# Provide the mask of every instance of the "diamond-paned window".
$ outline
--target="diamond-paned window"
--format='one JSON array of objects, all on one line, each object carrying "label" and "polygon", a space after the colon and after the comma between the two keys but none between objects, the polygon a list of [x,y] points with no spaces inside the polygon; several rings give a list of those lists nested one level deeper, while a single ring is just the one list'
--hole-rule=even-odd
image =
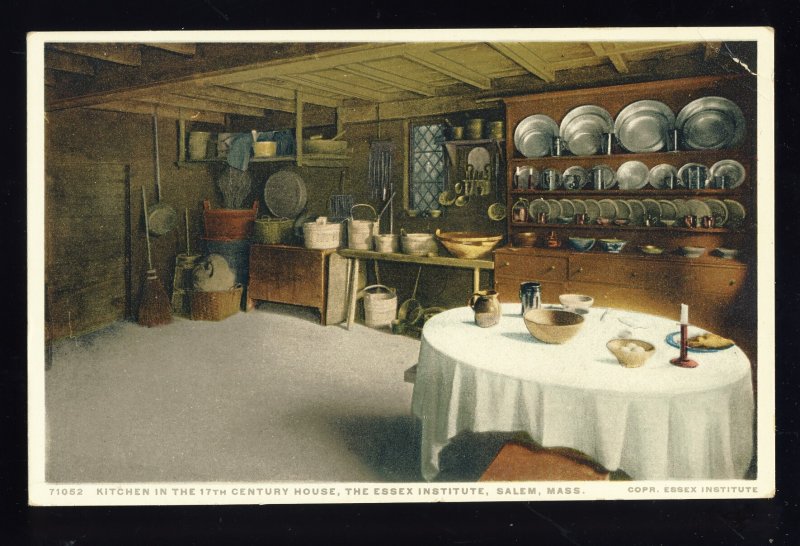
[{"label": "diamond-paned window", "polygon": [[439,208],[438,201],[438,196],[444,188],[445,172],[445,166],[444,153],[442,145],[445,139],[444,126],[436,124],[428,125],[413,125],[411,133],[411,172],[409,194],[410,200],[409,207],[422,212]]}]

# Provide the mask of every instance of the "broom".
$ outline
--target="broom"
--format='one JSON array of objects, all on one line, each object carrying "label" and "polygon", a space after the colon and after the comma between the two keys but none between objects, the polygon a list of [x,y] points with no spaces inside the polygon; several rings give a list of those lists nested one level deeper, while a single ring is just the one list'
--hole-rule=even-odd
[{"label": "broom", "polygon": [[152,265],[150,241],[149,236],[149,224],[145,190],[142,186],[142,191],[147,249],[148,267],[146,279],[142,291],[138,313],[138,323],[143,326],[151,327],[170,323],[172,319],[170,300],[164,288],[159,281]]}]

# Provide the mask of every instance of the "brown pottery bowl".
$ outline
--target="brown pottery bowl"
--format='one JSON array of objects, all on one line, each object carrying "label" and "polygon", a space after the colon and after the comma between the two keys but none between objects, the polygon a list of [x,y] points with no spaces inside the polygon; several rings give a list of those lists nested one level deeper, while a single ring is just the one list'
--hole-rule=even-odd
[{"label": "brown pottery bowl", "polygon": [[533,309],[526,312],[523,317],[526,326],[531,335],[542,342],[554,344],[563,344],[576,335],[583,325],[584,319],[583,315],[567,311],[557,310]]}]

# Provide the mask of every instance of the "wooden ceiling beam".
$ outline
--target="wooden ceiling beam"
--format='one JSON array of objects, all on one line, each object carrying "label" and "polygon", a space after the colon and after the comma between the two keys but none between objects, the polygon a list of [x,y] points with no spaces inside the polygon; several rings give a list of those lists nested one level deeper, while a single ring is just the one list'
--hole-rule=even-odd
[{"label": "wooden ceiling beam", "polygon": [[417,47],[404,52],[403,56],[409,60],[441,73],[451,78],[480,89],[491,89],[491,79],[465,66],[450,60],[428,49],[422,49]]},{"label": "wooden ceiling beam", "polygon": [[[232,83],[224,85],[220,85],[220,87],[229,88],[288,101],[294,103],[295,93],[300,87],[296,85],[288,86],[279,83],[255,81],[247,81],[249,82]],[[334,108],[340,106],[341,101],[333,97],[328,97],[313,93],[306,90],[302,90],[305,103]]]},{"label": "wooden ceiling beam", "polygon": [[65,53],[53,50],[45,50],[45,68],[59,71],[88,76],[95,76],[94,66],[90,60],[84,57]]},{"label": "wooden ceiling beam", "polygon": [[170,93],[142,97],[138,97],[134,100],[155,105],[164,105],[191,110],[198,110],[212,112],[237,114],[239,115],[257,117],[263,117],[265,113],[264,109],[238,105],[219,101],[189,97]]},{"label": "wooden ceiling beam", "polygon": [[353,64],[351,65],[343,65],[336,68],[339,70],[351,74],[367,78],[380,83],[392,86],[424,96],[434,96],[435,94],[432,87],[421,82],[375,68],[361,64]]},{"label": "wooden ceiling beam", "polygon": [[295,106],[294,102],[286,100],[219,86],[194,86],[185,88],[180,94],[191,97],[206,99],[216,99],[227,103],[251,107],[295,113]]},{"label": "wooden ceiling beam", "polygon": [[615,49],[611,50],[608,49],[605,44],[592,42],[588,44],[597,57],[601,57],[608,58],[619,73],[625,74],[629,72],[627,64],[622,56],[622,52]]},{"label": "wooden ceiling beam", "polygon": [[546,61],[522,43],[510,42],[493,42],[489,44],[498,52],[530,73],[538,77],[546,82],[555,82],[555,73]]},{"label": "wooden ceiling beam", "polygon": [[[159,117],[171,119],[183,119],[193,121],[199,121],[224,125],[225,119],[225,115],[220,113],[197,110],[188,110],[176,108],[169,106],[159,106],[158,111]],[[120,101],[90,105],[88,109],[126,113],[139,114],[152,116],[153,112],[153,105],[136,102]]]},{"label": "wooden ceiling beam", "polygon": [[350,97],[375,102],[382,102],[392,100],[393,96],[379,91],[371,90],[355,85],[341,82],[311,74],[302,73],[304,74],[286,75],[282,75],[281,79],[295,83],[301,86],[308,87],[324,91],[330,91]]},{"label": "wooden ceiling beam", "polygon": [[57,81],[54,73],[51,69],[46,68],[44,72],[44,82],[45,86],[48,86],[52,87],[56,85]]},{"label": "wooden ceiling beam", "polygon": [[52,44],[52,48],[64,52],[118,64],[130,66],[141,66],[141,50],[138,44],[110,43],[62,43],[58,44]]},{"label": "wooden ceiling beam", "polygon": [[142,45],[152,48],[158,49],[186,56],[194,56],[196,53],[196,44],[191,43],[143,43]]}]

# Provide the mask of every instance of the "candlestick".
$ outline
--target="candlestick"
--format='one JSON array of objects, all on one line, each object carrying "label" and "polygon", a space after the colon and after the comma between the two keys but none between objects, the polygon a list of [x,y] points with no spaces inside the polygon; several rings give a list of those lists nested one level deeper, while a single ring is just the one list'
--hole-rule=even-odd
[{"label": "candlestick", "polygon": [[688,330],[688,324],[681,324],[680,329],[680,335],[681,339],[680,344],[680,357],[669,360],[671,364],[686,368],[694,368],[698,366],[697,362],[688,358],[688,348],[687,344]]}]

